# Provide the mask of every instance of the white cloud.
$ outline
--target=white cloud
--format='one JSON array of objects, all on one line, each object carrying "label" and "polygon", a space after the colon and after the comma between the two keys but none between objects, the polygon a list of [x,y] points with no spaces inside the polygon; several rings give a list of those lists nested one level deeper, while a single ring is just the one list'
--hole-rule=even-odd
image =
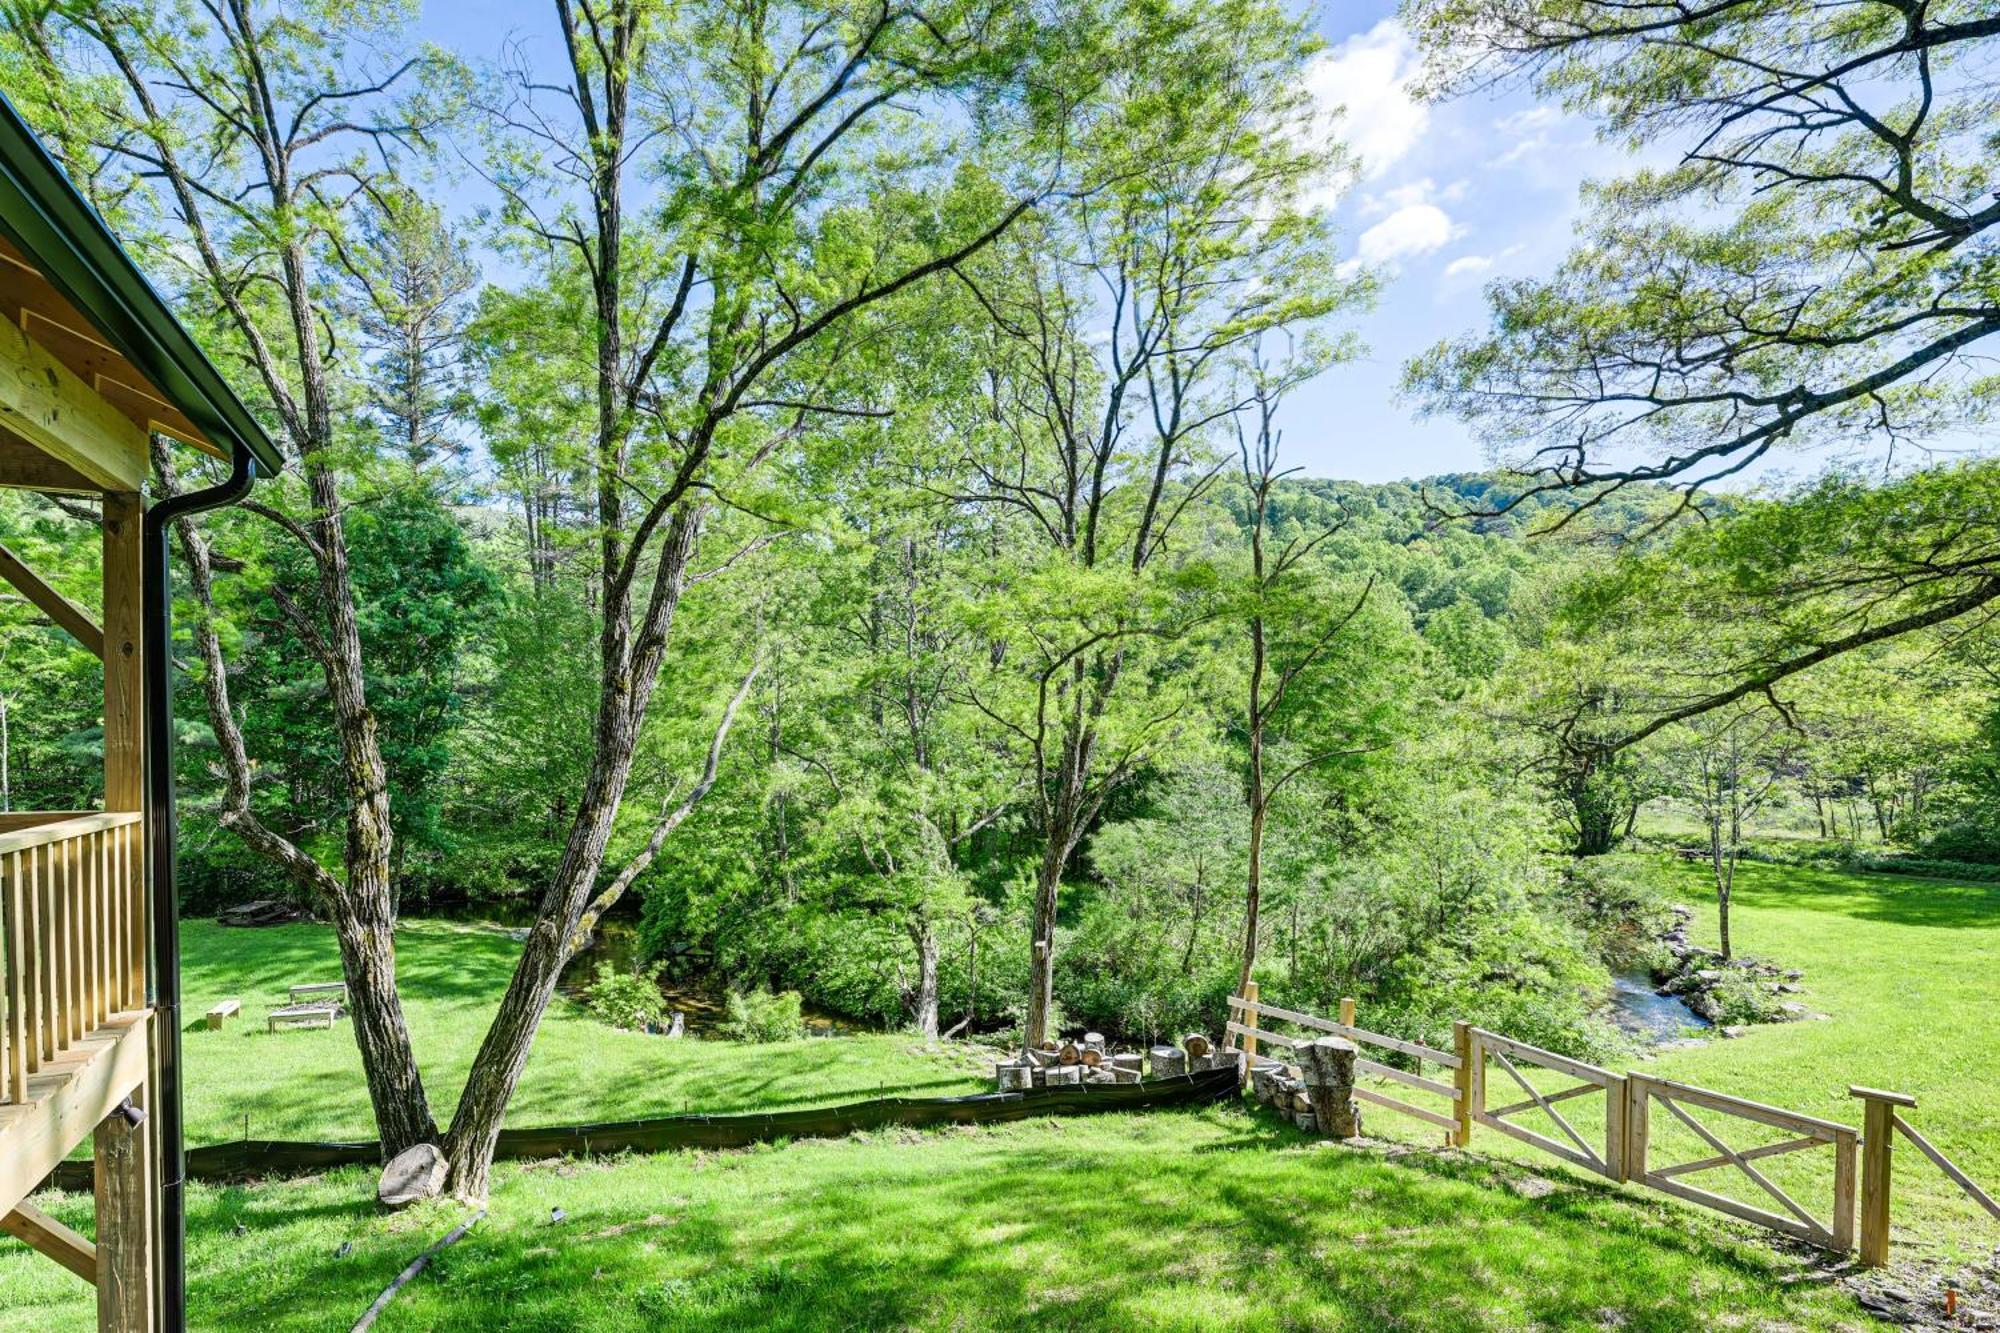
[{"label": "white cloud", "polygon": [[1478,274],[1490,270],[1495,262],[1491,257],[1482,255],[1468,255],[1452,260],[1446,267],[1442,276],[1448,279],[1461,276]]},{"label": "white cloud", "polygon": [[1365,217],[1379,217],[1403,208],[1426,203],[1441,205],[1455,204],[1466,197],[1469,185],[1463,179],[1455,180],[1440,189],[1429,176],[1417,180],[1364,195],[1357,206],[1360,214]]},{"label": "white cloud", "polygon": [[1444,210],[1431,203],[1417,203],[1401,207],[1361,233],[1357,242],[1358,257],[1364,264],[1380,265],[1433,252],[1441,248],[1462,233]]},{"label": "white cloud", "polygon": [[1385,19],[1363,34],[1357,34],[1315,59],[1306,72],[1306,87],[1324,123],[1360,157],[1363,176],[1376,177],[1413,148],[1428,126],[1429,109],[1412,95],[1411,86],[1420,70],[1414,41],[1406,29],[1393,19]]}]

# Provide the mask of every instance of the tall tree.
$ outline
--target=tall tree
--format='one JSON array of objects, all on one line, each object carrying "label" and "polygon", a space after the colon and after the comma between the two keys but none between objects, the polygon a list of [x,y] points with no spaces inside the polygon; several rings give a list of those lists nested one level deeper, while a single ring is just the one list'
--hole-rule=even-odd
[{"label": "tall tree", "polygon": [[971,687],[981,706],[1019,742],[1043,842],[1030,930],[1031,970],[1024,1040],[1042,1043],[1049,1027],[1059,888],[1077,849],[1108,798],[1174,735],[1186,684],[1167,646],[1209,612],[1174,583],[1185,562],[1178,532],[1219,473],[1213,438],[1241,404],[1227,386],[1229,359],[1266,330],[1318,321],[1337,303],[1341,286],[1326,260],[1324,221],[1306,201],[1337,163],[1299,93],[1314,43],[1303,24],[1263,0],[1135,7],[1106,17],[1072,58],[1107,73],[1073,149],[1107,185],[1041,214],[983,266],[959,266],[991,319],[994,367],[988,391],[994,429],[977,444],[960,500],[1004,509],[1032,552],[996,596],[992,635],[1006,650]]},{"label": "tall tree", "polygon": [[1327,557],[1328,544],[1345,526],[1345,516],[1311,525],[1287,520],[1276,511],[1277,490],[1286,473],[1279,465],[1282,434],[1276,423],[1285,390],[1322,367],[1320,358],[1310,357],[1299,364],[1271,368],[1253,358],[1249,409],[1237,419],[1238,460],[1247,508],[1244,537],[1249,563],[1242,631],[1249,661],[1239,718],[1245,746],[1244,799],[1247,810],[1244,917],[1237,995],[1251,979],[1260,941],[1265,837],[1274,802],[1296,782],[1341,762],[1354,762],[1390,743],[1400,675],[1414,666],[1410,640],[1390,632],[1382,607],[1370,604],[1378,582],[1374,573],[1345,577]]},{"label": "tall tree", "polygon": [[[394,984],[393,832],[385,764],[364,670],[358,598],[349,555],[342,473],[348,381],[325,295],[340,278],[344,238],[373,200],[396,190],[395,162],[425,148],[440,113],[421,93],[431,63],[379,54],[397,43],[397,13],[374,5],[326,5],[309,20],[235,3],[172,11],[89,0],[61,10],[66,54],[82,66],[75,86],[44,89],[52,109],[86,96],[95,143],[133,216],[156,225],[194,305],[210,311],[251,375],[299,472],[301,490],[252,507],[305,553],[312,573],[311,589],[271,589],[323,676],[345,790],[343,865],[338,874],[260,818],[252,803],[253,766],[229,691],[226,659],[212,613],[215,560],[207,534],[192,520],[178,527],[201,614],[193,632],[225,783],[221,822],[326,909],[335,921],[368,1085],[385,1152],[392,1153],[436,1134]],[[38,41],[20,7],[8,8],[9,32],[25,45]],[[173,462],[159,453],[158,481],[170,493],[177,483]],[[362,257],[349,276],[374,283],[384,276]]]},{"label": "tall tree", "polygon": [[[935,112],[1014,85],[1023,26],[1013,4],[972,0],[915,8],[827,3],[671,5],[640,0],[556,0],[567,65],[560,78],[519,70],[517,99],[496,109],[534,153],[502,159],[494,171],[511,223],[547,243],[549,263],[585,273],[594,325],[595,420],[588,451],[595,487],[599,688],[590,761],[561,857],[444,1140],[455,1193],[484,1196],[495,1138],[595,886],[629,779],[639,736],[664,669],[676,614],[716,509],[822,416],[838,417],[864,389],[842,379],[852,316],[976,254],[1032,206],[1032,194],[1014,194],[966,214],[868,210],[868,195],[894,173],[935,174],[952,159],[949,147],[898,155],[876,136],[887,123],[912,128],[916,107]],[[640,178],[660,183],[653,205],[635,216],[632,190]],[[535,104],[551,87],[560,112]],[[552,178],[569,192],[551,200]]]}]

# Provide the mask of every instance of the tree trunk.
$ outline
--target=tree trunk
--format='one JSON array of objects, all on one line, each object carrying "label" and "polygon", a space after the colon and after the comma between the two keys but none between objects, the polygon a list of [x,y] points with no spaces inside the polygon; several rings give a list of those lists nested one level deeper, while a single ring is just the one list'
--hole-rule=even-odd
[{"label": "tree trunk", "polygon": [[919,912],[909,924],[908,929],[917,951],[918,961],[918,981],[914,1010],[915,1026],[926,1040],[936,1041],[939,1033],[939,994],[938,975],[939,951],[936,933],[927,913]]},{"label": "tree trunk", "polygon": [[1060,881],[1067,858],[1064,842],[1067,834],[1052,826],[1049,830],[1038,875],[1031,927],[1031,958],[1028,1003],[1024,1029],[1024,1043],[1032,1048],[1046,1040],[1052,1001],[1052,981],[1054,954],[1054,934]]}]

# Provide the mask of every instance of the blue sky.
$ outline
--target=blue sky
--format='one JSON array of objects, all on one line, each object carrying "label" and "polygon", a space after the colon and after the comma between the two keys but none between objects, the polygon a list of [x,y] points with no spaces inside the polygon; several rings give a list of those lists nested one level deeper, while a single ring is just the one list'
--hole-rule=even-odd
[{"label": "blue sky", "polygon": [[[1441,338],[1478,327],[1486,319],[1481,287],[1492,279],[1548,271],[1567,246],[1581,180],[1616,173],[1628,162],[1620,149],[1597,141],[1589,125],[1516,91],[1425,106],[1409,95],[1417,71],[1414,45],[1394,18],[1394,0],[1332,0],[1321,9],[1320,28],[1329,46],[1309,73],[1308,90],[1329,113],[1342,107],[1336,130],[1362,156],[1362,179],[1336,208],[1341,258],[1369,261],[1386,278],[1378,307],[1352,324],[1370,348],[1367,355],[1303,387],[1286,404],[1285,449],[1289,461],[1312,475],[1381,481],[1484,467],[1485,451],[1465,427],[1452,420],[1419,421],[1394,392],[1404,360]],[[559,59],[550,0],[428,0],[418,26],[420,34],[474,61],[492,61],[508,41],[520,41],[532,60]]]}]

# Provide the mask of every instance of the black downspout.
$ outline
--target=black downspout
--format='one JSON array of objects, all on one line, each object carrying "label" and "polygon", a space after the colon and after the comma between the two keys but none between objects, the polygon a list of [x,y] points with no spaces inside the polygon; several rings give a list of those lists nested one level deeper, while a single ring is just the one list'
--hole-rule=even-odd
[{"label": "black downspout", "polygon": [[144,515],[142,571],[142,639],[147,880],[152,912],[153,962],[149,1000],[154,1013],[159,1076],[149,1113],[156,1118],[162,1184],[157,1302],[162,1327],[175,1331],[186,1329],[184,1164],[176,850],[177,829],[171,702],[172,593],[169,577],[171,524],[178,518],[232,504],[249,493],[257,471],[249,450],[236,448],[229,477],[220,485],[167,498],[149,508]]}]

